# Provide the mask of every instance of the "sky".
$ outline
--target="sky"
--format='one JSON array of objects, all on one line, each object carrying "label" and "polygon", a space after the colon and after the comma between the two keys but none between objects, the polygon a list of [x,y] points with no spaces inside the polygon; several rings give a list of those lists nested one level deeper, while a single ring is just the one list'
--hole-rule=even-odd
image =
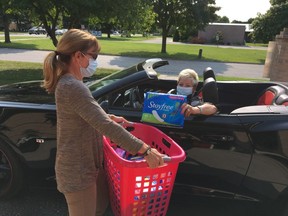
[{"label": "sky", "polygon": [[257,13],[265,14],[266,12],[270,7],[270,5],[269,0],[215,0],[217,6],[218,6],[222,8],[217,12],[217,15],[222,16],[220,17],[227,16],[231,23],[233,20],[244,21],[248,21],[248,19],[257,17]]}]

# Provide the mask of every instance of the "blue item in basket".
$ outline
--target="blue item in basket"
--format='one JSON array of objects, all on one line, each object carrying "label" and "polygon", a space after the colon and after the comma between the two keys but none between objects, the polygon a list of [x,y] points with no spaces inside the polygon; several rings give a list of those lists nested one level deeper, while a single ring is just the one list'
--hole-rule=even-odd
[{"label": "blue item in basket", "polygon": [[145,95],[144,104],[141,121],[144,122],[164,125],[169,126],[183,127],[184,123],[184,116],[181,112],[181,108],[182,104],[187,102],[187,96],[181,95],[170,94],[151,92],[147,92]]}]

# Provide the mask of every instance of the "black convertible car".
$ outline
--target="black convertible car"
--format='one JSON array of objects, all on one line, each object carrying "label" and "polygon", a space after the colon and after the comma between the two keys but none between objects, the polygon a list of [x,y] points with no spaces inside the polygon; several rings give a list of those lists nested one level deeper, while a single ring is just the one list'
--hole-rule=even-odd
[{"label": "black convertible car", "polygon": [[[203,99],[217,104],[219,112],[212,116],[197,115],[185,119],[184,128],[156,126],[161,130],[176,141],[186,151],[186,160],[179,165],[174,191],[194,195],[200,195],[258,202],[265,202],[273,204],[280,212],[274,215],[288,215],[288,91],[288,87],[283,84],[272,82],[224,81],[217,81],[212,69],[207,67],[203,73],[203,80],[198,85],[197,93],[202,95]],[[29,82],[0,86],[0,198],[4,199],[16,194],[21,188],[26,177],[26,170],[53,169],[56,149],[56,115],[53,95],[48,95],[40,86],[40,82]],[[85,82],[95,98],[107,112],[124,117],[131,121],[137,122],[141,120],[144,93],[149,91],[165,93],[176,87],[176,80],[159,79],[156,69],[169,63],[161,59],[150,59],[99,80]]]}]

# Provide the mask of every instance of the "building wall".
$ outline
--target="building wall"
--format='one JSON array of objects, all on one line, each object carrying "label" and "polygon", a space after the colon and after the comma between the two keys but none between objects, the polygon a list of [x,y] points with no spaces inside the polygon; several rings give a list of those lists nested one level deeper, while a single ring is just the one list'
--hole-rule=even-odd
[{"label": "building wall", "polygon": [[284,30],[280,32],[280,34],[275,36],[275,41],[270,41],[268,47],[265,63],[264,67],[263,76],[268,78],[272,81],[276,81],[287,82],[288,80],[288,69],[287,71],[288,65],[288,28],[284,28]]},{"label": "building wall", "polygon": [[210,43],[214,41],[215,41],[215,37],[218,31],[219,32],[223,35],[223,41],[225,45],[245,45],[245,25],[221,24],[210,24],[203,30],[205,31],[199,31],[198,34],[198,38],[205,41],[205,43]]}]

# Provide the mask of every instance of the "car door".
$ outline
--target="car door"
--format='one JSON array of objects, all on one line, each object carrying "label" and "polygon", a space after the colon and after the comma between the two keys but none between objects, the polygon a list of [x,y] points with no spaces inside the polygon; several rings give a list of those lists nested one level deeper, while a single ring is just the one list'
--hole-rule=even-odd
[{"label": "car door", "polygon": [[251,145],[247,134],[237,117],[228,115],[217,114],[213,116],[198,116],[190,117],[185,120],[184,128],[160,128],[167,134],[175,140],[186,151],[186,160],[180,164],[176,180],[178,189],[182,192],[188,193],[231,198],[235,196],[248,169],[252,154]]},{"label": "car door", "polygon": [[[266,113],[261,114],[258,106],[257,111],[260,113],[250,114],[239,114],[239,118],[241,119],[243,125],[245,125],[250,135],[251,140],[253,144],[253,156],[245,179],[243,182],[241,190],[248,194],[254,194],[255,199],[260,200],[273,199],[277,199],[280,197],[286,197],[286,201],[288,204],[288,123],[288,111],[286,106],[272,106],[268,107],[262,106],[266,109]],[[270,115],[268,112],[269,109]]]}]

